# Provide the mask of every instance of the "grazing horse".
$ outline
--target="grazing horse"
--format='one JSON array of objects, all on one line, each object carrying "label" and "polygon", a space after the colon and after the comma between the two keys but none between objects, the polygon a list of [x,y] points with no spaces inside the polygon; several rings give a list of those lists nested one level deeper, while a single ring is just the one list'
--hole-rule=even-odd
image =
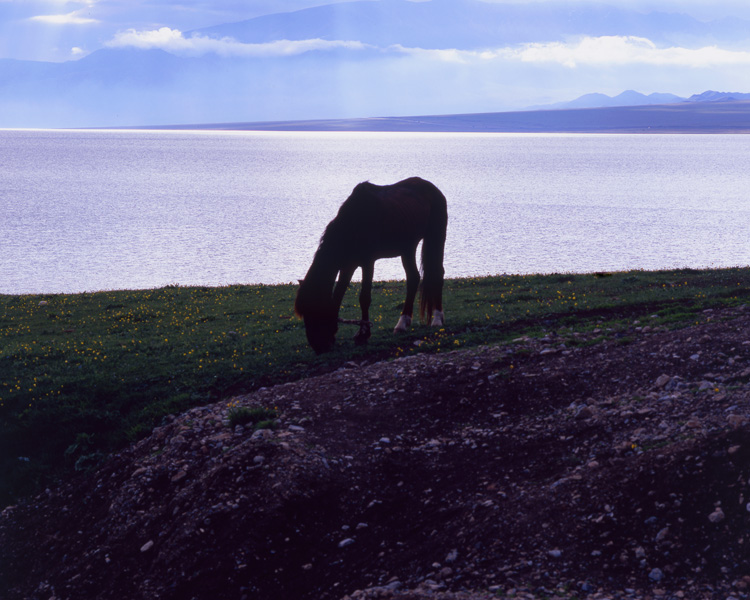
[{"label": "grazing horse", "polygon": [[364,344],[370,336],[369,312],[375,260],[400,256],[405,270],[407,292],[402,314],[393,332],[405,332],[411,324],[415,298],[421,280],[416,260],[416,249],[422,239],[422,277],[420,313],[422,319],[432,317],[432,325],[441,326],[445,323],[442,309],[443,261],[447,222],[446,198],[434,184],[417,177],[413,177],[391,185],[380,186],[366,182],[358,184],[323,233],[311,266],[300,284],[295,303],[295,313],[304,320],[308,342],[317,354],[333,349],[339,320],[338,314],[346,290],[356,269],[362,268],[362,285],[359,299],[362,312],[359,330],[354,339],[356,344]]}]

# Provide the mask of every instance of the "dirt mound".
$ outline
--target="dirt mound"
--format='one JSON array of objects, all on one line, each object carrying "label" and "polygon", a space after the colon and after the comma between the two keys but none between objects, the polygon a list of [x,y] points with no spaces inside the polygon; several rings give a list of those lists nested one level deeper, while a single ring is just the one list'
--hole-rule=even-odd
[{"label": "dirt mound", "polygon": [[[4,511],[0,519],[0,583],[8,598],[312,599],[441,597],[446,600],[503,596],[737,598],[748,597],[750,521],[750,316],[742,309],[706,312],[702,323],[680,331],[655,331],[636,322],[626,331],[579,334],[567,348],[553,331],[541,339],[521,339],[512,344],[429,356],[419,355],[368,365],[349,364],[334,373],[268,389],[182,414],[133,447],[112,457],[100,470]],[[228,426],[230,406],[276,407],[280,416],[276,430]]]}]

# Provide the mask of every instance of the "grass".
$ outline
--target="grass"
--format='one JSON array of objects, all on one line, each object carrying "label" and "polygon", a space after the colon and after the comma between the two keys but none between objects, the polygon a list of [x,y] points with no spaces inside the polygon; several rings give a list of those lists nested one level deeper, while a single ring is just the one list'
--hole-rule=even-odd
[{"label": "grass", "polygon": [[[74,471],[85,471],[109,453],[144,436],[167,415],[258,388],[338,368],[345,362],[393,358],[417,352],[443,352],[485,343],[502,343],[522,335],[541,335],[552,328],[560,334],[599,330],[603,339],[610,330],[632,330],[637,319],[650,326],[680,327],[706,318],[707,308],[745,303],[750,295],[750,268],[712,270],[639,271],[577,275],[564,274],[490,277],[448,280],[445,287],[446,327],[436,331],[418,323],[410,333],[395,338],[391,332],[403,304],[404,282],[395,281],[375,283],[371,313],[374,334],[366,348],[353,346],[354,327],[341,326],[335,352],[318,357],[308,348],[302,324],[292,315],[296,286],[169,287],[150,290],[51,295],[0,295],[0,507]],[[357,318],[358,285],[353,285],[345,298],[341,317]]]}]

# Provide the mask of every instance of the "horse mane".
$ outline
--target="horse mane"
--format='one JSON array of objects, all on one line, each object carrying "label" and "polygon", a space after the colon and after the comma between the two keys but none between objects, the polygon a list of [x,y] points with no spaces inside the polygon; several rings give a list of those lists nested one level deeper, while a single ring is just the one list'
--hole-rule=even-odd
[{"label": "horse mane", "polygon": [[343,255],[353,240],[359,233],[354,224],[368,219],[368,214],[372,209],[371,199],[377,192],[378,186],[367,181],[357,184],[350,195],[340,207],[335,218],[329,222],[321,236],[314,260],[333,260],[334,257]]}]

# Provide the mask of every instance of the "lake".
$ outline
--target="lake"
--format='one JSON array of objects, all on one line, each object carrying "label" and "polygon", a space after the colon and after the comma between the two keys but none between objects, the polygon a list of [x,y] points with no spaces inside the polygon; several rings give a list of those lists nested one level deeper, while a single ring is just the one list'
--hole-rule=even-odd
[{"label": "lake", "polygon": [[[750,135],[705,135],[237,132],[137,131],[5,131],[0,131],[0,294],[47,293],[149,288],[167,285],[211,285],[290,282],[304,277],[325,226],[358,182],[366,180],[385,185],[416,174],[435,183],[448,198],[449,222],[446,250],[446,277],[510,273],[582,272],[683,267],[724,267],[750,264],[750,171]],[[404,279],[399,259],[377,262],[375,279]]]}]

